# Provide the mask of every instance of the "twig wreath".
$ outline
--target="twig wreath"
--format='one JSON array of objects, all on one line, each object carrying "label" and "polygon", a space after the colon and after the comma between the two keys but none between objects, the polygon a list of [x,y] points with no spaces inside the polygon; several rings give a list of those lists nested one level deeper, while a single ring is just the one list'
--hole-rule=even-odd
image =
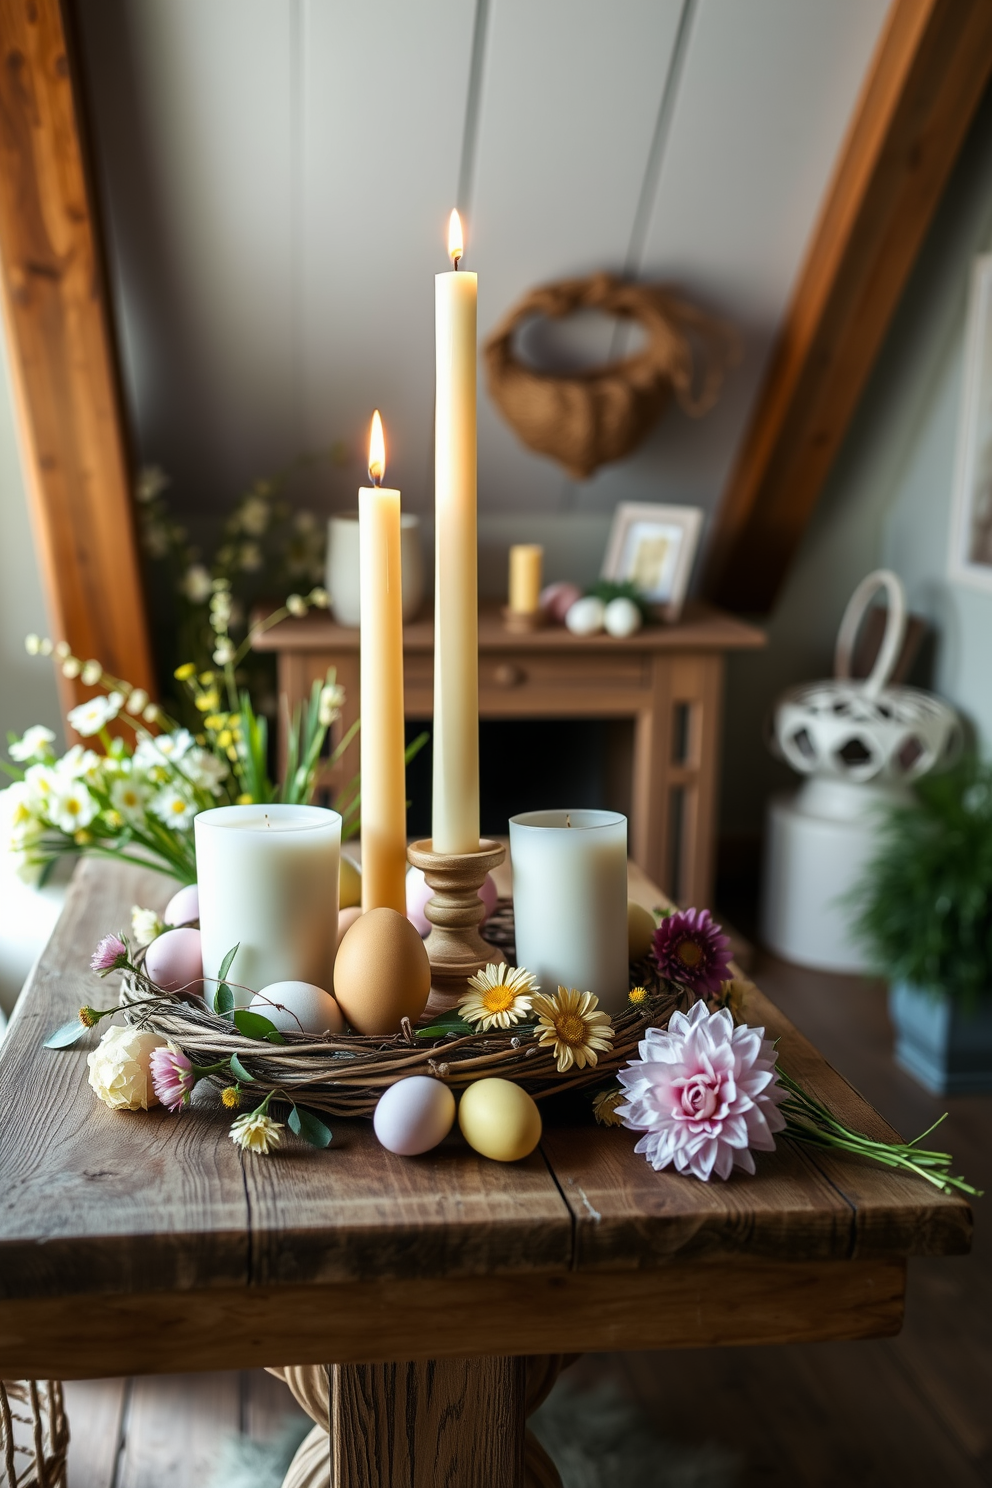
[{"label": "twig wreath", "polygon": [[[536,452],[554,458],[576,479],[585,479],[600,466],[631,453],[660,418],[673,393],[681,409],[694,418],[703,415],[715,404],[727,371],[740,357],[740,337],[730,324],[699,309],[661,286],[629,283],[603,272],[586,277],[559,281],[532,290],[505,316],[486,342],[484,354],[490,396],[524,444]],[[646,334],[644,347],[626,358],[584,371],[557,375],[538,370],[520,361],[514,345],[516,329],[526,320],[539,315],[559,319],[577,311],[593,309],[640,325]]]}]

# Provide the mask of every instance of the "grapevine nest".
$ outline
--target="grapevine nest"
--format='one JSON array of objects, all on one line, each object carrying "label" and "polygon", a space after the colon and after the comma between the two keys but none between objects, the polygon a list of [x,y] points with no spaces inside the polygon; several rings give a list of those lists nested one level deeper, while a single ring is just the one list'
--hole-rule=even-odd
[{"label": "grapevine nest", "polygon": [[[129,976],[124,979],[122,1002],[128,1023],[156,1033],[178,1045],[196,1065],[216,1063],[234,1055],[252,1078],[252,1092],[281,1091],[311,1108],[335,1115],[371,1117],[385,1088],[412,1075],[430,1075],[459,1090],[486,1076],[497,1075],[517,1083],[536,1100],[564,1092],[602,1084],[633,1056],[647,1026],[664,1026],[683,998],[683,992],[660,978],[651,961],[632,963],[630,985],[645,988],[646,1000],[612,1016],[615,1039],[609,1052],[600,1053],[597,1065],[559,1073],[552,1046],[537,1044],[531,1024],[467,1034],[447,1031],[426,1036],[405,1019],[400,1032],[393,1036],[283,1034],[285,1043],[277,1044],[242,1035],[227,1018],[210,1011],[203,1002],[163,992]],[[515,964],[512,902],[502,901],[486,926],[486,937]],[[232,1084],[232,1077],[212,1077],[221,1084]]]}]

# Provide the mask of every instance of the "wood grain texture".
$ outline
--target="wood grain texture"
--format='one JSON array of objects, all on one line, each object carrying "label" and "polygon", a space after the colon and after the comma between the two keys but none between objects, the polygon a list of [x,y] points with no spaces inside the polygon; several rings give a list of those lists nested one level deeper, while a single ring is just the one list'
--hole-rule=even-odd
[{"label": "wood grain texture", "polygon": [[986,0],[893,0],[891,10],[793,295],[754,417],[725,492],[708,560],[707,593],[730,608],[756,612],[770,608],[839,447],[992,68],[992,10]]},{"label": "wood grain texture", "polygon": [[130,1382],[122,1378],[67,1382],[64,1389],[65,1403],[70,1425],[70,1440],[68,1456],[68,1477],[71,1488],[116,1488],[114,1483],[119,1447],[123,1436],[125,1406],[130,1393]]},{"label": "wood grain texture", "polygon": [[177,1374],[168,1379],[140,1379],[132,1381],[124,1437],[114,1488],[184,1488],[209,1481],[221,1441],[239,1432],[241,1421],[241,1398],[239,1374],[219,1373]]},{"label": "wood grain texture", "polygon": [[721,1256],[711,1261],[667,1263],[646,1271],[591,1271],[410,1282],[381,1280],[321,1286],[244,1287],[193,1292],[77,1296],[68,1307],[63,1297],[0,1301],[0,1370],[5,1375],[81,1378],[113,1373],[147,1374],[185,1371],[193,1358],[202,1369],[218,1368],[235,1358],[246,1368],[291,1359],[294,1364],[361,1363],[497,1354],[582,1353],[624,1348],[661,1349],[865,1338],[895,1334],[901,1325],[905,1288],[905,1261],[786,1262]]},{"label": "wood grain texture", "polygon": [[245,1282],[249,1273],[249,1212],[238,1151],[228,1138],[229,1123],[209,1101],[187,1122],[159,1108],[148,1113],[113,1112],[98,1101],[87,1083],[86,1052],[97,1043],[95,1031],[70,1050],[44,1050],[43,1039],[87,1002],[105,1008],[116,999],[115,979],[101,982],[87,967],[100,935],[127,926],[133,902],[162,908],[175,888],[167,878],[129,865],[90,862],[78,866],[59,923],[32,976],[0,1056],[0,1295],[178,1287]]},{"label": "wood grain texture", "polygon": [[[0,11],[0,256],[5,314],[16,409],[34,526],[53,631],[83,657],[97,656],[109,671],[155,693],[135,537],[120,400],[102,275],[99,236],[85,164],[80,116],[59,0],[1,0]],[[83,696],[78,684],[59,679],[65,706]]]},{"label": "wood grain texture", "polygon": [[507,1356],[436,1361],[334,1366],[331,1372],[331,1488],[494,1488],[523,1488],[524,1392],[524,1359]]}]

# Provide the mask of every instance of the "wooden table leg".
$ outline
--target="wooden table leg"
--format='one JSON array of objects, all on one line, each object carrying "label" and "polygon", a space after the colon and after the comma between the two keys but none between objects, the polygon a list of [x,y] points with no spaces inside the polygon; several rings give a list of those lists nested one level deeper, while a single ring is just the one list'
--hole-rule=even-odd
[{"label": "wooden table leg", "polygon": [[421,1362],[333,1366],[331,1373],[331,1488],[477,1488],[523,1488],[524,1399],[525,1360],[511,1357],[482,1357]]},{"label": "wooden table leg", "polygon": [[535,1437],[525,1429],[525,1418],[547,1397],[560,1371],[577,1356],[554,1355],[528,1358],[486,1357],[419,1362],[274,1369],[318,1424],[291,1466],[283,1488],[467,1488],[562,1488],[556,1468]]}]

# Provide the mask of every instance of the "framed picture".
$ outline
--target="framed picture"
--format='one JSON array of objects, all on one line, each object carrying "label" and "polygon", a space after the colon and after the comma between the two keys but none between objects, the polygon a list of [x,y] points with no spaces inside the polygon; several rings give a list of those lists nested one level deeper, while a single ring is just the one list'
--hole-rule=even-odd
[{"label": "framed picture", "polygon": [[992,591],[992,254],[977,258],[973,264],[965,345],[965,358],[950,539],[949,572],[952,580]]},{"label": "framed picture", "polygon": [[601,575],[605,579],[634,582],[665,621],[673,622],[679,620],[703,522],[703,510],[692,507],[631,503],[622,503],[616,508]]}]

